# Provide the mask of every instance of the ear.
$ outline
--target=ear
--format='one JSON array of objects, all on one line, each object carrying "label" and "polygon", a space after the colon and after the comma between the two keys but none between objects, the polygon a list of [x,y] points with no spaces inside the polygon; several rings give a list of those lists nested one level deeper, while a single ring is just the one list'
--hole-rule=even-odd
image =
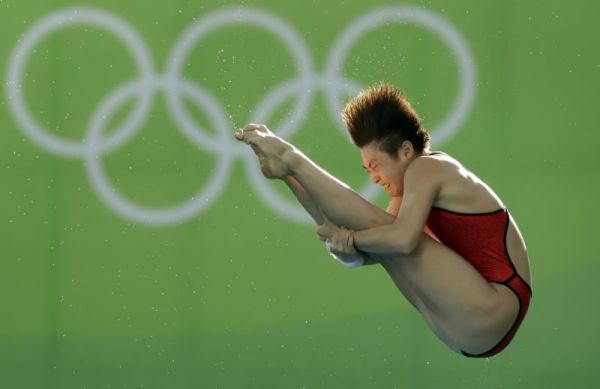
[{"label": "ear", "polygon": [[398,155],[405,159],[408,159],[412,157],[415,153],[414,147],[413,146],[411,142],[407,140],[403,141],[398,150]]}]

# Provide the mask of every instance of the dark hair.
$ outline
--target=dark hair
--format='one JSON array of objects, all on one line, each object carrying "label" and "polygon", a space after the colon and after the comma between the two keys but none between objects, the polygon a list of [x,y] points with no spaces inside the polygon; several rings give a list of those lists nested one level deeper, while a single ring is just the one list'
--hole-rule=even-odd
[{"label": "dark hair", "polygon": [[429,147],[430,136],[422,125],[416,113],[401,91],[389,84],[381,83],[362,92],[346,104],[342,116],[354,144],[360,148],[374,141],[378,144],[379,148],[393,158],[397,158],[399,146],[406,140],[411,142],[415,150],[420,153]]}]

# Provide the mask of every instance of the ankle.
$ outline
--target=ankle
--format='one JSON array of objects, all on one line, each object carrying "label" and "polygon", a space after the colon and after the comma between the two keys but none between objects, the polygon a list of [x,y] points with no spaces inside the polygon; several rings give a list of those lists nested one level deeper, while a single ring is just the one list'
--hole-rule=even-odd
[{"label": "ankle", "polygon": [[296,173],[302,162],[302,155],[300,151],[291,145],[282,153],[281,157],[288,170],[290,175],[294,175]]}]

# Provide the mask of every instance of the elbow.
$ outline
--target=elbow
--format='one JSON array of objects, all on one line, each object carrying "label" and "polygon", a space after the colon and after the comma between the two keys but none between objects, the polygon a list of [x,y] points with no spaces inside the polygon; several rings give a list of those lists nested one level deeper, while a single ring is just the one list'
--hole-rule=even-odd
[{"label": "elbow", "polygon": [[419,238],[411,238],[407,239],[401,239],[399,240],[396,248],[397,254],[404,256],[410,255],[411,254],[415,251],[417,247],[419,242]]}]

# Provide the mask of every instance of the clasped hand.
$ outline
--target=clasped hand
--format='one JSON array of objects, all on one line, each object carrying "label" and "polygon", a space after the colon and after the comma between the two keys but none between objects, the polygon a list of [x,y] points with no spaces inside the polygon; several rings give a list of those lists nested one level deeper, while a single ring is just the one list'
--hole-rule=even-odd
[{"label": "clasped hand", "polygon": [[330,252],[344,262],[353,262],[362,258],[362,254],[355,249],[354,242],[354,231],[336,225],[327,219],[321,224],[317,224],[315,228],[318,235],[321,240],[327,242],[329,247]]}]

